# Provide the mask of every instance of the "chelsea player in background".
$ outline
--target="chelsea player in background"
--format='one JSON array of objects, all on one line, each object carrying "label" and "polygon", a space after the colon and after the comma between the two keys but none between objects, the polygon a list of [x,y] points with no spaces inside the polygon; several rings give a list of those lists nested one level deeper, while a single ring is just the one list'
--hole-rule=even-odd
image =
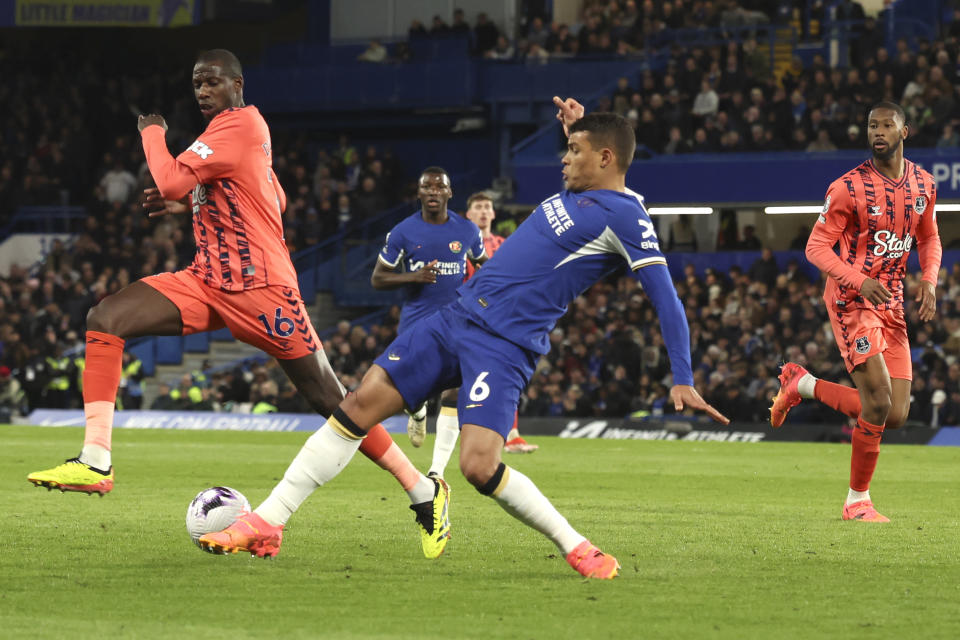
[{"label": "chelsea player in background", "polygon": [[599,550],[571,526],[528,477],[501,462],[501,453],[519,398],[540,356],[549,350],[548,334],[576,296],[602,277],[626,263],[656,307],[675,382],[670,392],[676,410],[698,408],[724,424],[729,421],[701,398],[693,386],[688,326],[651,222],[638,197],[625,188],[625,176],[635,149],[635,135],[627,120],[614,114],[589,114],[570,125],[567,151],[562,160],[564,190],[546,199],[510,237],[474,278],[461,287],[459,299],[397,337],[369,370],[355,393],[347,397],[326,423],[312,435],[265,502],[225,530],[201,537],[199,545],[211,552],[249,551],[257,555],[275,555],[280,547],[283,525],[314,489],[332,479],[352,458],[369,428],[405,407],[415,406],[439,390],[461,386],[458,403],[461,426],[460,469],[482,495],[490,496],[514,517],[550,538],[577,572],[589,578],[614,578],[620,569],[616,558]]},{"label": "chelsea player in background", "polygon": [[[400,222],[388,233],[371,278],[374,289],[387,290],[403,287],[406,294],[397,331],[401,334],[421,319],[431,315],[439,308],[457,298],[457,290],[466,278],[468,259],[478,265],[486,261],[485,246],[480,230],[473,222],[448,210],[447,205],[453,194],[449,175],[441,167],[431,166],[423,170],[418,182],[418,193],[421,209]],[[426,401],[418,407],[411,407],[407,427],[408,435],[414,447],[422,446],[426,432]],[[449,389],[441,395],[441,416],[438,420],[438,434],[445,410],[455,412],[457,402],[457,389]]]}]

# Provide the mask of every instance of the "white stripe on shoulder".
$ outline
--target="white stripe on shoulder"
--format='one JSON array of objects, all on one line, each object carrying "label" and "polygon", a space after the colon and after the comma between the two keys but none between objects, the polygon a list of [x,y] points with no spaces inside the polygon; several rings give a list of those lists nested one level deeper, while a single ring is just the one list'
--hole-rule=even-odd
[{"label": "white stripe on shoulder", "polygon": [[630,258],[628,252],[620,240],[608,225],[598,237],[584,245],[575,252],[570,254],[555,266],[556,269],[567,263],[579,258],[594,255],[609,253],[620,254],[629,264]]},{"label": "white stripe on shoulder", "polygon": [[632,196],[637,199],[641,207],[645,207],[644,197],[640,194],[634,191],[628,187],[625,187],[625,193]]}]

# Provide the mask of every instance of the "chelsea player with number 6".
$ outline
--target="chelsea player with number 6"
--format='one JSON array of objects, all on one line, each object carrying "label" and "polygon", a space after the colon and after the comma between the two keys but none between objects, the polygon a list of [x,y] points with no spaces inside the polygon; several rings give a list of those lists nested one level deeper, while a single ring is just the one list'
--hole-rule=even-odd
[{"label": "chelsea player with number 6", "polygon": [[501,462],[504,441],[512,426],[518,401],[540,357],[549,351],[549,333],[572,300],[593,283],[623,265],[640,281],[657,310],[675,381],[670,395],[678,412],[686,407],[703,410],[719,422],[729,422],[702,399],[692,385],[688,325],[647,214],[638,198],[625,188],[625,176],[635,149],[635,133],[627,120],[614,114],[591,114],[572,124],[563,163],[564,189],[539,205],[488,261],[458,292],[459,298],[397,336],[368,371],[356,393],[349,395],[300,452],[266,501],[225,530],[200,537],[200,546],[219,553],[259,548],[265,539],[276,536],[294,512],[316,488],[333,479],[349,462],[373,425],[405,407],[417,407],[424,399],[444,389],[459,387],[457,410],[461,425],[460,471],[473,486],[513,516],[553,542],[573,569],[587,578],[610,579],[619,573],[617,558],[600,550],[569,524],[529,477]]}]

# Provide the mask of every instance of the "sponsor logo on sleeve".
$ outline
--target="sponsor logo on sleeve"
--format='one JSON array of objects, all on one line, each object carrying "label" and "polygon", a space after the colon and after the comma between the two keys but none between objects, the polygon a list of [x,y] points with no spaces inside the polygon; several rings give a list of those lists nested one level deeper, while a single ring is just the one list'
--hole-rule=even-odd
[{"label": "sponsor logo on sleeve", "polygon": [[832,196],[828,195],[825,200],[821,213],[825,215],[828,211],[830,206],[831,201],[831,197]]},{"label": "sponsor logo on sleeve", "polygon": [[201,159],[205,160],[215,152],[207,145],[198,139],[188,148],[188,150],[198,155]]}]

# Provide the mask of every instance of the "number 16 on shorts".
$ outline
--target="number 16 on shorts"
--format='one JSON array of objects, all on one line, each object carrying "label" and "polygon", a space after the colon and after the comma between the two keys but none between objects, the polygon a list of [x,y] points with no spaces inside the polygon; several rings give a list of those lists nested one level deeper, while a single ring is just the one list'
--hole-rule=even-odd
[{"label": "number 16 on shorts", "polygon": [[272,320],[268,319],[268,314],[259,314],[258,318],[262,324],[268,336],[288,337],[293,334],[296,325],[292,319],[282,315],[283,310],[282,307],[276,307]]}]

